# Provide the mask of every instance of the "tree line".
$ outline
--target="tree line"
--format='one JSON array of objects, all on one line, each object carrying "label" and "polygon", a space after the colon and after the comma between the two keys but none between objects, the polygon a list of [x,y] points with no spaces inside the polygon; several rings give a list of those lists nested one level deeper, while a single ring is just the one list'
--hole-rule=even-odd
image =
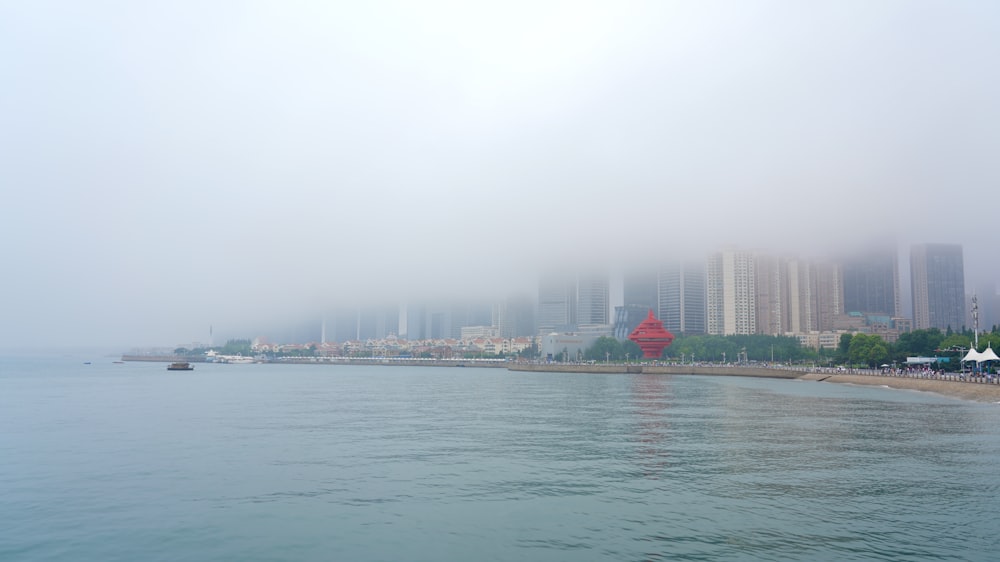
[{"label": "tree line", "polygon": [[[886,342],[881,336],[859,333],[842,335],[836,349],[803,347],[795,337],[760,335],[679,335],[658,359],[685,362],[717,362],[814,363],[820,365],[845,365],[855,367],[877,368],[883,365],[904,365],[908,357],[942,357],[950,359],[947,363],[939,364],[947,370],[958,370],[962,359],[975,339],[972,330],[954,332],[931,328],[902,333],[894,343]],[[638,360],[643,356],[637,345],[628,340],[620,341],[612,337],[600,337],[584,353],[583,358],[590,361],[623,361],[627,359]],[[989,345],[1000,351],[1000,332],[995,326],[992,332],[980,333],[978,351],[984,351]]]}]

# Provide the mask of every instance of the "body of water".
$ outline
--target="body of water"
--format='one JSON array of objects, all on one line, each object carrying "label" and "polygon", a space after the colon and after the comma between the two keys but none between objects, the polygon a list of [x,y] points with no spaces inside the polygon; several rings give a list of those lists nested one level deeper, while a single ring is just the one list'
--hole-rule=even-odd
[{"label": "body of water", "polygon": [[20,358],[0,361],[0,560],[62,561],[595,560],[994,560],[1000,550],[1000,406],[971,403],[920,393],[802,381],[692,376],[511,373],[500,369],[198,364],[191,372],[167,372],[164,364]]}]

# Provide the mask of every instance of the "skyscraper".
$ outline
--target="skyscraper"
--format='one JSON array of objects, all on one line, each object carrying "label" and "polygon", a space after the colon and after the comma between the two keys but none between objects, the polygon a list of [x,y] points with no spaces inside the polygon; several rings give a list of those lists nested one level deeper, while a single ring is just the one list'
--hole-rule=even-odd
[{"label": "skyscraper", "polygon": [[369,339],[382,339],[391,334],[398,334],[400,329],[399,322],[399,306],[394,304],[365,304],[359,309],[358,328],[358,339],[363,341]]},{"label": "skyscraper", "polygon": [[757,333],[772,335],[800,334],[823,330],[832,330],[834,317],[839,309],[839,270],[834,266],[792,256],[775,256],[757,253],[755,257],[756,279],[756,307]]},{"label": "skyscraper", "polygon": [[535,306],[530,296],[523,294],[510,295],[504,302],[497,304],[495,308],[495,319],[493,323],[498,329],[500,336],[507,338],[526,336],[534,336],[538,332],[535,328]]},{"label": "skyscraper", "polygon": [[790,330],[789,317],[789,293],[787,265],[786,260],[779,257],[758,253],[755,257],[756,287],[756,332],[769,335],[780,335]]},{"label": "skyscraper", "polygon": [[835,327],[837,317],[844,313],[843,304],[842,271],[834,262],[818,262],[815,266],[815,297],[817,320],[817,329],[821,331],[833,331]]},{"label": "skyscraper", "polygon": [[911,247],[910,262],[914,325],[914,329],[923,329],[932,328],[960,330],[965,326],[965,291],[963,253],[962,246],[958,244],[919,244]]},{"label": "skyscraper", "polygon": [[648,315],[651,309],[659,318],[658,305],[658,274],[656,266],[648,264],[632,265],[622,275],[622,286],[623,306],[615,308],[614,327],[614,336],[620,340],[625,340],[628,336]]},{"label": "skyscraper", "polygon": [[636,325],[646,318],[649,310],[654,311],[655,316],[663,322],[665,328],[676,334],[706,334],[705,271],[705,262],[669,260],[655,265],[649,265],[644,268],[634,268],[626,272],[623,279],[623,289],[624,305],[621,311],[625,315],[615,322],[627,319],[628,325],[616,330],[616,334],[621,333],[627,336]]},{"label": "skyscraper", "polygon": [[898,262],[896,247],[890,247],[873,249],[844,261],[842,265],[843,303],[845,313],[855,312],[896,317],[900,315]]},{"label": "skyscraper", "polygon": [[577,322],[577,312],[576,281],[574,277],[556,273],[551,273],[543,276],[539,281],[537,325],[540,333],[547,333],[564,329],[568,326],[575,326]]},{"label": "skyscraper", "polygon": [[590,272],[579,275],[577,283],[577,324],[582,325],[605,325],[610,323],[610,278],[607,272]]},{"label": "skyscraper", "polygon": [[719,335],[752,334],[757,330],[756,313],[756,272],[754,255],[750,252],[734,250],[725,250],[709,256],[706,266],[706,327],[709,334]]},{"label": "skyscraper", "polygon": [[819,269],[812,261],[798,258],[788,258],[784,263],[786,275],[787,303],[784,307],[786,313],[785,332],[800,334],[819,330],[820,319],[819,306]]},{"label": "skyscraper", "polygon": [[663,264],[660,268],[658,279],[658,301],[657,312],[666,329],[677,334],[706,334],[706,283],[704,263],[682,262],[677,261]]},{"label": "skyscraper", "polygon": [[650,309],[658,313],[658,274],[655,266],[646,266],[644,267],[633,267],[624,273],[622,286],[623,292],[623,305],[627,307],[633,307],[637,310],[645,309],[643,319]]}]

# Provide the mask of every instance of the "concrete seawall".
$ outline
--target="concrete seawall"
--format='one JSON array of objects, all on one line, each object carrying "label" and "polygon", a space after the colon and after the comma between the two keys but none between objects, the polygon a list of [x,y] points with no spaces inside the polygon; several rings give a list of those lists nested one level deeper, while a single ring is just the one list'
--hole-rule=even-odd
[{"label": "concrete seawall", "polygon": [[643,374],[692,375],[732,376],[742,376],[772,378],[798,378],[804,375],[802,371],[768,368],[762,368],[739,366],[677,366],[634,364],[573,364],[569,365],[561,364],[528,364],[510,363],[507,368],[512,371],[578,373],[620,373]]},{"label": "concrete seawall", "polygon": [[436,367],[464,367],[487,368],[505,368],[509,365],[502,361],[480,361],[473,359],[439,359],[435,360],[417,359],[394,359],[390,360],[376,359],[335,359],[329,360],[305,358],[288,359],[266,361],[272,364],[294,364],[327,365],[374,366]]},{"label": "concrete seawall", "polygon": [[761,368],[738,366],[693,366],[617,365],[511,364],[507,367],[512,371],[572,373],[599,373],[734,376],[794,379],[808,381],[884,387],[901,390],[913,390],[933,393],[959,399],[980,402],[1000,403],[1000,384],[991,384],[984,381],[958,381],[899,376],[865,375],[823,372],[809,372],[787,369]]},{"label": "concrete seawall", "polygon": [[134,355],[124,354],[121,359],[122,361],[137,362],[164,362],[168,363],[177,362],[204,363],[205,361],[204,357],[198,356],[192,357],[177,355]]}]

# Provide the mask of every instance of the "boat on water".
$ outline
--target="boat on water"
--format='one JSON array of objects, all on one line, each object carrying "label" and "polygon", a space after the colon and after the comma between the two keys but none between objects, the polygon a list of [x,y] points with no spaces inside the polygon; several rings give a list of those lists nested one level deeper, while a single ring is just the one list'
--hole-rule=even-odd
[{"label": "boat on water", "polygon": [[175,362],[168,365],[167,370],[178,371],[186,371],[193,370],[194,366],[187,362]]},{"label": "boat on water", "polygon": [[215,361],[220,363],[237,364],[248,364],[256,362],[253,357],[238,355],[218,355],[215,357]]}]

